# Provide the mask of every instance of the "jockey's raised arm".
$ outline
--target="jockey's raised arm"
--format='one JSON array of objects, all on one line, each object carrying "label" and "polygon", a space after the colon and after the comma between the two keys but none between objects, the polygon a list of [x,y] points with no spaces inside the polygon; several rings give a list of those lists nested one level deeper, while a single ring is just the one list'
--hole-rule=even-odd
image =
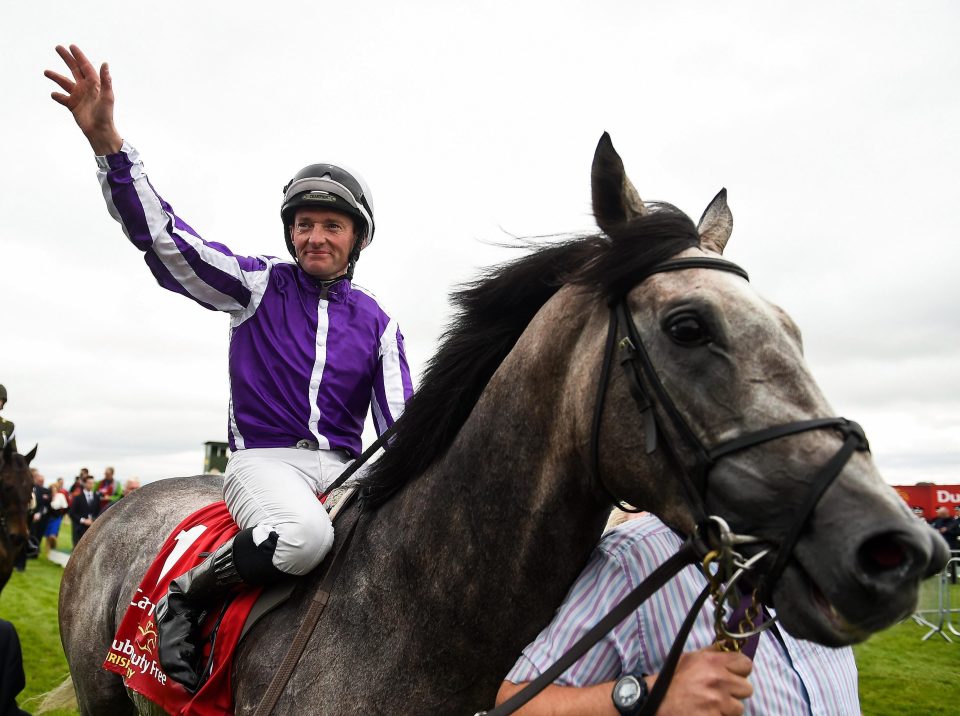
[{"label": "jockey's raised arm", "polygon": [[52,92],[51,97],[69,110],[97,156],[98,174],[110,214],[120,222],[128,239],[145,254],[145,260],[160,285],[170,290],[187,296],[209,309],[242,313],[265,285],[269,258],[234,256],[225,246],[206,242],[182,220],[151,186],[137,151],[122,139],[114,124],[114,93],[108,65],[104,62],[98,71],[78,46],[70,44],[69,49],[57,45],[56,50],[70,71],[72,79],[51,70],[44,72],[65,92]]},{"label": "jockey's raised arm", "polygon": [[238,256],[221,244],[205,241],[180,217],[175,214],[173,207],[156,192],[148,178],[138,152],[128,142],[123,142],[118,152],[97,156],[98,174],[104,198],[111,216],[119,222],[131,243],[145,254],[145,261],[159,284],[167,289],[186,296],[209,309],[241,314],[259,301],[266,289],[271,266],[280,260],[275,258]]}]

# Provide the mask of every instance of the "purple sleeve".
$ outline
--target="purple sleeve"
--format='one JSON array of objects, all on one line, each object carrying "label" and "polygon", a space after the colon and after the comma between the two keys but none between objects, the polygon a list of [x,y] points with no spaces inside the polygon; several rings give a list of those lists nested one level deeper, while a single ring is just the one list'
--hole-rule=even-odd
[{"label": "purple sleeve", "polygon": [[173,207],[160,197],[149,181],[136,150],[125,141],[119,153],[97,157],[101,186],[110,214],[121,224],[128,239],[145,254],[146,262],[160,286],[189,297],[210,310],[244,311],[264,288],[271,264],[262,257],[237,256],[221,244],[205,241],[184,221],[174,213]]},{"label": "purple sleeve", "polygon": [[371,405],[376,431],[379,436],[390,427],[399,417],[407,400],[413,395],[413,387],[408,364],[406,359],[402,335],[395,321],[391,320],[380,340],[380,354],[375,375]]}]

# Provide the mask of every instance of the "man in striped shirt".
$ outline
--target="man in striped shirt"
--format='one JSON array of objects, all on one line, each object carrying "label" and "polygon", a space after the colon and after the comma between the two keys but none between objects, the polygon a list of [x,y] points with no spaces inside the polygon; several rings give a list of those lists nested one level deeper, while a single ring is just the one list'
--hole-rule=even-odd
[{"label": "man in striped shirt", "polygon": [[[851,648],[834,649],[795,639],[778,627],[761,634],[752,666],[745,655],[721,653],[709,647],[715,638],[712,611],[709,601],[696,621],[659,714],[701,714],[852,715],[860,713],[857,686],[857,672]],[[641,703],[630,709],[615,706],[611,695],[618,679],[631,674],[651,688],[682,622],[707,580],[697,568],[689,565],[599,642],[556,681],[517,713],[532,716],[541,715],[638,713]],[[550,624],[525,649],[501,687],[497,702],[502,703],[525,683],[534,680],[648,575],[680,549],[681,539],[655,516],[644,513],[613,528],[604,536]]]},{"label": "man in striped shirt", "polygon": [[106,63],[98,71],[76,46],[56,48],[73,78],[50,71],[44,73],[62,89],[51,97],[70,110],[96,155],[102,191],[108,207],[161,286],[230,316],[228,432],[232,454],[224,475],[224,500],[241,531],[202,564],[172,581],[168,596],[157,605],[160,660],[169,676],[192,690],[199,686],[198,620],[206,604],[238,583],[267,584],[285,574],[303,575],[318,565],[333,544],[333,527],[317,496],[358,456],[368,404],[378,433],[385,431],[399,416],[413,390],[399,327],[371,293],[352,282],[354,266],[374,235],[373,203],[368,186],[357,174],[332,164],[314,164],[300,171],[285,188],[281,212],[284,240],[294,262],[269,256],[237,256],[221,244],[203,240],[152,187],[136,150],[120,136],[113,122],[114,92]]}]

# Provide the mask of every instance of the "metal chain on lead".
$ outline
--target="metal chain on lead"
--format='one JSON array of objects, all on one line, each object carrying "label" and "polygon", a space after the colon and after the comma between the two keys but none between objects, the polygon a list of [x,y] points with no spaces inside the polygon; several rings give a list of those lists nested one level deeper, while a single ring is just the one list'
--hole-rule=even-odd
[{"label": "metal chain on lead", "polygon": [[733,588],[743,575],[747,573],[764,557],[770,552],[771,548],[763,549],[748,559],[734,549],[735,545],[754,543],[760,540],[735,534],[721,517],[712,516],[710,520],[718,530],[719,547],[709,552],[702,561],[703,571],[709,581],[709,592],[714,605],[714,627],[716,635],[714,645],[719,651],[738,652],[745,640],[772,626],[775,619],[764,622],[758,629],[756,621],[762,610],[762,605],[756,590],[752,591],[750,603],[733,631],[728,630],[727,604],[739,592]]},{"label": "metal chain on lead", "polygon": [[714,604],[714,627],[716,635],[714,645],[717,650],[727,652],[736,652],[740,650],[740,644],[738,640],[724,634],[724,626],[727,618],[725,601],[724,576],[724,563],[730,555],[724,555],[725,549],[714,549],[705,556],[702,562],[703,571],[708,580],[710,596]]}]

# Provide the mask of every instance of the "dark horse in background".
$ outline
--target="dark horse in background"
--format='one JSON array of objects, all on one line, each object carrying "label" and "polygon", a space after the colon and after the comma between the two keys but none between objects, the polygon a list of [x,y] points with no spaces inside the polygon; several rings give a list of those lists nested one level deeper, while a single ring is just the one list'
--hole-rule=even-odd
[{"label": "dark horse in background", "polygon": [[12,573],[17,557],[27,546],[30,534],[28,520],[28,506],[33,485],[33,480],[29,465],[36,454],[36,446],[26,456],[18,454],[9,444],[4,447],[0,456],[0,592],[7,583]]},{"label": "dark horse in background", "polygon": [[[498,686],[523,646],[547,623],[601,534],[611,503],[591,478],[591,428],[608,323],[608,300],[623,295],[661,381],[699,440],[709,446],[775,424],[834,416],[803,361],[799,331],[782,311],[759,297],[742,277],[724,271],[689,269],[645,277],[651,267],[672,257],[719,257],[733,223],[722,191],[696,226],[675,207],[642,203],[608,137],[603,135],[592,168],[594,213],[603,233],[544,246],[478,280],[456,296],[460,311],[404,414],[393,444],[364,479],[366,510],[322,621],[289,682],[275,713],[367,713],[468,714],[492,705]],[[938,570],[947,558],[943,541],[916,519],[879,475],[866,450],[855,453],[820,500],[771,595],[784,626],[794,635],[834,646],[856,642],[912,612],[921,578]],[[220,498],[221,479],[197,476],[153,483],[121,501],[96,523],[75,551],[62,580],[60,616],[62,636],[82,714],[128,714],[150,707],[128,695],[119,677],[100,668],[112,636],[148,563],[172,528],[190,512]],[[703,503],[737,530],[776,545],[818,468],[837,452],[842,436],[824,428],[782,438],[721,459],[711,474]],[[678,477],[689,455],[661,448],[647,455],[642,422],[624,376],[614,367],[605,395],[598,446],[599,470],[609,491],[686,532],[694,527]],[[240,646],[234,666],[236,712],[254,709],[300,623],[320,577],[301,579],[291,600],[260,622]],[[656,418],[668,435],[670,423],[658,404]]]}]

